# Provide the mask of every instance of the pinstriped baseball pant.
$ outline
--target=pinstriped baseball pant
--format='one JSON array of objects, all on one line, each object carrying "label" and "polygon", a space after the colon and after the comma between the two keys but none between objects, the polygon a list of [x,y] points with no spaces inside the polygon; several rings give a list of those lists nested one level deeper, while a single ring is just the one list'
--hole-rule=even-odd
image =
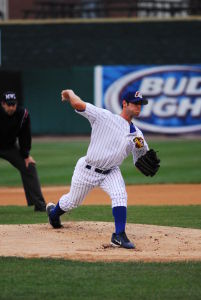
[{"label": "pinstriped baseball pant", "polygon": [[59,203],[60,208],[66,212],[72,209],[81,205],[84,199],[89,192],[89,191],[98,186],[106,192],[110,196],[112,203],[112,207],[123,206],[127,207],[127,195],[124,181],[120,171],[119,167],[115,167],[109,174],[100,174],[94,171],[94,168],[88,169],[86,167],[85,157],[81,157],[78,161],[75,168],[72,179],[69,193],[64,195],[60,198]]}]

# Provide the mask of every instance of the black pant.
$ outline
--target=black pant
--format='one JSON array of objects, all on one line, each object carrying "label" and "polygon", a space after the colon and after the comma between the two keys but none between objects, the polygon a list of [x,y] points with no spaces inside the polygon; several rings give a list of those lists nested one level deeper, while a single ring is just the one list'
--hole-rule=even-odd
[{"label": "black pant", "polygon": [[45,207],[45,203],[44,198],[41,191],[40,183],[39,181],[35,164],[31,163],[29,164],[28,168],[26,167],[24,159],[21,155],[19,149],[16,147],[14,147],[10,149],[2,150],[0,148],[0,157],[10,162],[14,167],[18,169],[21,175],[27,202],[28,205],[34,205],[36,210],[44,209]]}]

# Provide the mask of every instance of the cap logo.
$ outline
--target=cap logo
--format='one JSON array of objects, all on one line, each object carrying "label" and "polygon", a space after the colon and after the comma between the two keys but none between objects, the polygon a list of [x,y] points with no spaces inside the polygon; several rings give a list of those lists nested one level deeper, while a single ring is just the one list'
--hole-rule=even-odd
[{"label": "cap logo", "polygon": [[137,98],[142,98],[142,94],[138,91],[136,91],[135,96]]},{"label": "cap logo", "polygon": [[11,99],[14,100],[12,99],[16,100],[16,98],[15,94],[6,94],[5,96],[6,100],[9,100]]}]

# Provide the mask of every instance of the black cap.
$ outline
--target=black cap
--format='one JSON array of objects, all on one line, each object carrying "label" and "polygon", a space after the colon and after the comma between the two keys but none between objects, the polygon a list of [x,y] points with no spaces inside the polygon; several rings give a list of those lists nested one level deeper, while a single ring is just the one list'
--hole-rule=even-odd
[{"label": "black cap", "polygon": [[6,103],[8,105],[15,105],[17,102],[17,98],[15,93],[11,91],[10,91],[3,93],[2,101]]},{"label": "black cap", "polygon": [[135,104],[146,105],[148,104],[148,100],[144,98],[140,92],[138,91],[134,91],[136,92],[128,92],[122,96],[122,101],[125,100],[126,102],[130,102]]}]

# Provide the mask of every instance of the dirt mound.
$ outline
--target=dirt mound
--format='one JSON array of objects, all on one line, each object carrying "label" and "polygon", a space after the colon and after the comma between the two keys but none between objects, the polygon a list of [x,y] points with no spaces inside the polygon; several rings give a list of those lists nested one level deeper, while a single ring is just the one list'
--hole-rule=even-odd
[{"label": "dirt mound", "polygon": [[74,260],[91,261],[171,261],[196,260],[201,260],[201,230],[184,228],[147,225],[131,224],[127,224],[127,233],[130,239],[136,244],[136,250],[129,250],[111,247],[109,242],[114,228],[114,224],[105,222],[64,222],[64,228],[56,230],[51,228],[49,224],[25,225],[0,225],[0,256],[13,256],[30,258],[32,257],[61,258]]}]

